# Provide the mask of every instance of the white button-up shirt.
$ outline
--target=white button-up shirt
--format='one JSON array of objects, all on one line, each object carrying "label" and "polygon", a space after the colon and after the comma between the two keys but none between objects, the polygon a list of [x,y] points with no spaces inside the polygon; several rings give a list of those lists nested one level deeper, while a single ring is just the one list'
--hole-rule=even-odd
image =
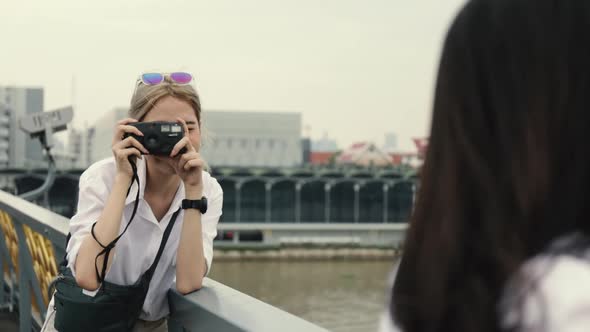
[{"label": "white button-up shirt", "polygon": [[[140,183],[139,204],[135,217],[128,229],[116,244],[111,265],[104,280],[121,285],[130,285],[135,283],[138,279],[153,263],[160,245],[163,234],[174,212],[178,210],[185,195],[183,182],[179,187],[169,209],[159,223],[143,197],[146,180],[146,164],[144,160],[137,160],[138,176]],[[98,220],[102,212],[113,185],[116,172],[115,158],[108,158],[92,165],[80,176],[77,212],[70,221],[70,230],[71,236],[67,248],[68,266],[75,275],[75,261],[82,242],[90,233],[92,224]],[[172,287],[176,277],[176,255],[179,244],[185,211],[181,209],[152,279],[140,318],[149,321],[157,320],[169,314],[169,307],[167,301],[167,291]],[[213,240],[217,233],[217,225],[222,212],[223,193],[220,184],[208,173],[203,171],[203,194],[208,200],[208,210],[201,218],[204,254],[207,266],[207,272],[210,271],[213,255]],[[132,213],[138,185],[134,182],[125,202],[120,228],[120,233],[124,230]],[[84,292],[89,295],[93,295],[97,292]]]}]

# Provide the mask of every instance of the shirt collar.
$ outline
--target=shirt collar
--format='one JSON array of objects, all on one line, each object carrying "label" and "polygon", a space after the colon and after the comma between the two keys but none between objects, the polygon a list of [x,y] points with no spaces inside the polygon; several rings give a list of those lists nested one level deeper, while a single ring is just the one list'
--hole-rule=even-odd
[{"label": "shirt collar", "polygon": [[[145,156],[141,159],[136,159],[137,170],[140,186],[139,200],[143,200],[146,183],[146,162]],[[184,183],[181,181],[171,205],[172,210],[175,211],[180,207],[182,201],[185,197]],[[131,189],[125,201],[125,205],[132,204],[135,200],[137,193],[137,182],[134,180]]]}]

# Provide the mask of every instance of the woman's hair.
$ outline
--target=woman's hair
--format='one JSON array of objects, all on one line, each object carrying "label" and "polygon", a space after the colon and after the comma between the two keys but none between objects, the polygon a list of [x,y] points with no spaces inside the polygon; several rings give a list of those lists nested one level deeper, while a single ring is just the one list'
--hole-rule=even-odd
[{"label": "woman's hair", "polygon": [[166,76],[163,83],[155,85],[146,85],[139,82],[131,100],[131,106],[128,113],[130,117],[141,121],[160,99],[169,96],[171,96],[186,102],[194,109],[199,125],[201,125],[201,109],[200,100],[195,88],[191,85],[179,85],[174,83]]},{"label": "woman's hair", "polygon": [[590,0],[472,0],[459,13],[447,35],[438,73],[429,146],[421,174],[421,184],[392,295],[390,309],[395,322],[405,332],[500,331],[498,303],[506,282],[526,260],[540,253],[556,238],[577,231],[590,236],[590,203],[590,153],[587,140],[590,132]]}]

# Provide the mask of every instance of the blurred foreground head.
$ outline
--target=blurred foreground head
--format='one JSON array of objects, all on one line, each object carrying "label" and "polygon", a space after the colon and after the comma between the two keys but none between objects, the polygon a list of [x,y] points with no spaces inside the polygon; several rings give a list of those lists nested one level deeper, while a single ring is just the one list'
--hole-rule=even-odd
[{"label": "blurred foreground head", "polygon": [[590,235],[590,139],[590,0],[472,0],[458,14],[447,36],[439,69],[428,150],[422,171],[421,186],[393,293],[391,311],[395,321],[406,331],[499,331],[497,304],[506,281],[527,259],[541,252],[557,237],[576,231]]}]

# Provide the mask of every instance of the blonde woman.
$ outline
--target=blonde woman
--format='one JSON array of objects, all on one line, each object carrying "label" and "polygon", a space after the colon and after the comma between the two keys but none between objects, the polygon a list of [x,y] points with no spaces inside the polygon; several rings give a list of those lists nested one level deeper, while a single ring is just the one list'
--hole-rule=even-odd
[{"label": "blonde woman", "polygon": [[[180,293],[186,294],[201,288],[203,279],[210,270],[217,224],[222,212],[223,192],[217,181],[203,169],[204,163],[199,154],[201,135],[201,109],[198,94],[191,84],[192,76],[187,73],[144,73],[137,82],[128,118],[117,123],[112,144],[113,157],[93,164],[80,176],[79,199],[77,213],[71,220],[65,267],[85,296],[94,297],[106,285],[115,287],[137,285],[142,280],[147,280],[137,319],[130,313],[133,331],[167,331],[167,317],[169,310],[166,293],[174,286]],[[152,155],[140,141],[143,134],[135,123],[161,121],[178,124],[184,135],[168,155]],[[86,312],[76,313],[78,307],[64,305],[59,289],[50,303],[43,331],[56,331],[61,326],[86,323],[83,321],[72,321]],[[110,314],[106,311],[116,304],[99,310],[102,314],[101,321]],[[148,279],[144,276],[153,268]],[[69,320],[65,325],[57,321]],[[112,325],[125,325],[116,321]],[[116,328],[101,330],[118,331]],[[115,315],[120,309],[113,309]]]}]

